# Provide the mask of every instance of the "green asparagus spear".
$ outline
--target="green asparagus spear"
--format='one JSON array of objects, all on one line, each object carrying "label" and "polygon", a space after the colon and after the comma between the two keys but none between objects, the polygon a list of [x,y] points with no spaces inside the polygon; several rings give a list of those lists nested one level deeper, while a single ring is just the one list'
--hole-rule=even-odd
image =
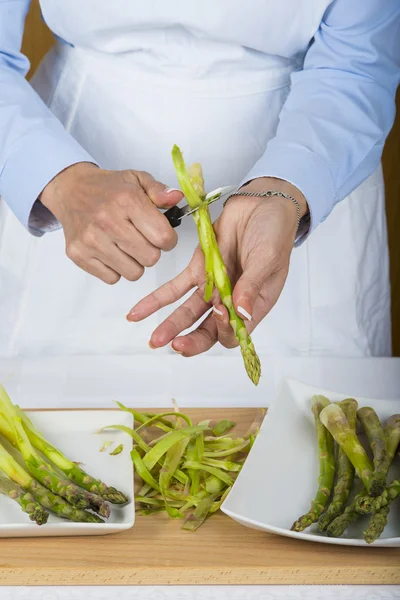
[{"label": "green asparagus spear", "polygon": [[387,441],[388,461],[389,465],[386,465],[388,469],[396,453],[398,447],[400,443],[400,414],[395,414],[388,419],[385,425],[384,429]]},{"label": "green asparagus spear", "polygon": [[362,490],[355,498],[353,502],[346,507],[343,513],[334,519],[329,525],[326,530],[327,535],[330,537],[340,537],[349,526],[351,523],[356,521],[360,516],[359,512],[356,509],[356,504],[358,500],[367,495],[366,490]]},{"label": "green asparagus spear", "polygon": [[293,524],[291,529],[298,532],[302,531],[318,520],[327,505],[333,486],[335,471],[334,442],[331,435],[322,424],[320,418],[321,412],[330,405],[329,399],[319,395],[312,398],[312,409],[314,417],[318,443],[320,471],[318,482],[318,489],[315,497],[311,505],[309,512],[302,516]]},{"label": "green asparagus spear", "polygon": [[[343,449],[339,445],[337,455],[337,480],[334,488],[333,497],[330,504],[327,509],[322,515],[319,520],[319,529],[324,532],[329,524],[338,516],[342,513],[348,500],[352,487],[354,479],[354,468]],[[353,399],[347,399],[339,403],[348,421],[350,426],[354,432],[356,431],[357,411],[357,402]]]},{"label": "green asparagus spear", "polygon": [[[400,415],[394,415],[388,419],[384,429],[387,441],[387,459],[385,462],[386,476],[389,470],[391,464],[395,456],[400,440]],[[383,490],[382,495],[376,498],[377,502],[375,502],[373,497],[367,496],[357,502],[357,510],[362,514],[370,514],[376,512],[381,506],[385,506],[397,497],[396,494],[396,480],[392,484]]]},{"label": "green asparagus spear", "polygon": [[[22,417],[14,415],[22,413],[16,411],[4,388],[0,387],[0,430],[8,439],[20,452],[24,460],[27,469],[32,476],[39,482],[55,494],[64,498],[70,503],[80,509],[91,509],[107,518],[110,513],[109,506],[100,498],[82,489],[67,479],[61,479],[51,464],[47,463],[33,447],[23,426]],[[8,425],[1,428],[5,420]]]},{"label": "green asparagus spear", "polygon": [[384,506],[379,511],[372,515],[368,524],[367,528],[364,532],[364,539],[369,545],[375,541],[379,538],[387,524],[387,518],[390,510],[389,506]]},{"label": "green asparagus spear", "polygon": [[[344,513],[336,518],[327,529],[328,536],[339,537],[351,523],[356,521],[360,516],[360,507],[370,499],[365,489],[360,494],[358,494],[350,505],[345,509]],[[388,462],[386,464],[386,469],[388,470],[393,459],[398,446],[400,435],[400,422],[399,415],[395,415],[387,421],[385,428],[385,433],[387,437]],[[382,525],[384,513],[382,513],[380,517],[375,520],[371,519],[369,524],[364,533],[364,539],[374,541],[372,538]]]},{"label": "green asparagus spear", "polygon": [[356,434],[350,426],[342,409],[336,404],[330,404],[323,409],[320,415],[321,422],[328,430],[339,445],[344,451],[352,463],[359,478],[362,480],[365,487],[369,494],[373,475],[373,466],[360,442]]},{"label": "green asparagus spear", "polygon": [[201,169],[198,165],[191,169],[191,177],[188,172],[180,149],[175,145],[171,153],[180,186],[190,207],[197,210],[193,215],[197,228],[200,244],[204,254],[205,262],[205,299],[207,303],[211,298],[214,287],[217,288],[221,301],[228,310],[230,322],[236,338],[239,343],[246,370],[248,375],[256,386],[259,382],[261,371],[261,365],[250,336],[247,331],[244,322],[238,315],[234,307],[232,296],[232,286],[217,243],[216,237],[210,217],[207,203],[203,200],[204,194],[204,188]]},{"label": "green asparagus spear", "polygon": [[357,414],[360,421],[366,434],[373,453],[373,459],[374,471],[372,479],[370,483],[370,494],[375,497],[380,495],[385,487],[387,471],[391,461],[387,449],[387,442],[386,437],[378,416],[372,408],[368,407],[363,407],[359,409]]},{"label": "green asparagus spear", "polygon": [[18,462],[8,453],[4,447],[0,444],[0,469],[13,481],[32,494],[35,500],[41,504],[41,505],[59,516],[73,521],[93,523],[101,523],[105,522],[96,515],[84,510],[79,509],[65,501],[64,499],[54,494],[43,486],[38,482],[20,466]]},{"label": "green asparagus spear", "polygon": [[42,525],[46,523],[48,519],[48,514],[40,504],[34,498],[31,493],[27,492],[20,486],[8,478],[0,475],[0,493],[5,495],[16,501],[24,512],[28,514],[30,519],[40,525]]},{"label": "green asparagus spear", "polygon": [[[17,407],[16,408],[23,421],[23,426],[31,444],[66,475],[73,482],[94,496],[99,496],[103,499],[114,504],[122,504],[128,502],[128,498],[121,492],[86,473],[80,466],[70,460],[60,451],[49,443],[34,426],[30,420],[22,410]],[[98,503],[103,507],[103,511],[107,511],[103,503]],[[96,501],[91,497],[92,502]]]},{"label": "green asparagus spear", "polygon": [[380,496],[376,497],[367,496],[359,501],[356,506],[359,513],[364,514],[372,514],[377,512],[383,507],[390,505],[394,500],[400,496],[400,480],[394,480],[385,488]]}]

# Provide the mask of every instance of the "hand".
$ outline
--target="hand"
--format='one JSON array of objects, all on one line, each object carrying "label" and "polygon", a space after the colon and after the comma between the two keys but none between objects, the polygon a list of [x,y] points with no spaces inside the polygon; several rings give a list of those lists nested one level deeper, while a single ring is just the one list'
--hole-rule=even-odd
[{"label": "hand", "polygon": [[39,199],[50,210],[63,226],[66,243],[66,255],[76,264],[84,270],[109,284],[114,284],[122,277],[130,281],[136,281],[143,275],[144,267],[150,267],[156,264],[160,257],[161,251],[169,251],[176,245],[177,239],[176,233],[157,207],[168,208],[178,203],[183,197],[182,193],[176,190],[169,190],[161,183],[145,172],[127,170],[123,171],[110,171],[102,170],[90,163],[79,163],[68,168],[56,176],[44,189]]},{"label": "hand", "polygon": [[[235,309],[244,319],[250,333],[268,313],[277,301],[282,290],[288,273],[290,257],[297,230],[297,211],[294,203],[281,197],[261,198],[235,197],[230,199],[214,226],[219,246],[233,286],[233,298]],[[208,350],[218,341],[228,349],[238,345],[229,322],[227,311],[215,291],[210,303],[204,302],[204,258],[201,249],[197,248],[189,265],[182,273],[138,303],[127,316],[129,321],[141,321],[162,308],[179,300],[193,288],[198,288],[189,299],[172,313],[152,334],[150,344],[152,348],[162,347],[172,342],[171,347],[184,356],[193,356]],[[268,178],[258,178],[246,186],[246,191],[263,191],[271,189],[288,193],[297,199],[301,207],[301,217],[308,212],[307,202],[299,190],[285,181]],[[182,336],[183,331],[193,326],[213,305],[214,309],[193,332]]]}]

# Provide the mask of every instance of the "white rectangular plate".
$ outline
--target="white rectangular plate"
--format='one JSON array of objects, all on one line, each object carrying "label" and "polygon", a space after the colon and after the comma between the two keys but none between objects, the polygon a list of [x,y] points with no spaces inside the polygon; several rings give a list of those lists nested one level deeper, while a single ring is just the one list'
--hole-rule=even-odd
[{"label": "white rectangular plate", "polygon": [[[341,538],[329,538],[319,532],[316,524],[302,533],[292,532],[290,528],[293,522],[308,510],[315,493],[318,479],[318,458],[313,416],[311,410],[311,399],[314,394],[323,394],[333,401],[340,401],[348,396],[313,387],[287,378],[281,384],[274,402],[269,409],[257,439],[241,472],[231,492],[222,506],[222,511],[245,526],[303,540],[332,544],[376,547],[385,546],[400,547],[400,502],[393,503],[390,513],[388,523],[381,537],[370,546],[364,541],[362,535],[369,517],[364,517],[352,525]],[[400,412],[400,400],[375,400],[356,397],[360,406],[372,406],[383,421],[393,414]],[[389,480],[400,477],[400,465],[398,460],[389,473]]]},{"label": "white rectangular plate", "polygon": [[[71,460],[82,463],[83,467],[89,474],[122,491],[130,498],[130,503],[123,506],[111,505],[111,517],[104,523],[76,523],[50,515],[47,524],[40,526],[30,521],[28,515],[22,512],[18,504],[6,496],[0,495],[0,537],[24,537],[102,535],[118,532],[133,527],[135,517],[133,496],[134,492],[133,479],[133,467],[130,455],[132,440],[128,434],[120,431],[108,430],[99,434],[97,432],[103,427],[116,424],[132,427],[133,423],[131,414],[116,410],[46,410],[44,411],[26,411],[33,423],[51,443],[57,447]],[[123,452],[112,457],[108,453],[120,444],[124,445]],[[112,440],[112,445],[103,452],[99,451],[105,440]]]}]

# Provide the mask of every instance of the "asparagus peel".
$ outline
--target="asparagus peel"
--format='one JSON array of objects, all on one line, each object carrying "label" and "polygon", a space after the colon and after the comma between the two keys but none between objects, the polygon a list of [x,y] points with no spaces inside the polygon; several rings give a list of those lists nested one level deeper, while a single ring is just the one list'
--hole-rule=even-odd
[{"label": "asparagus peel", "polygon": [[23,511],[28,514],[29,518],[37,524],[42,525],[46,523],[48,519],[48,513],[35,499],[30,492],[26,492],[23,488],[6,477],[0,475],[0,493],[5,495],[18,503]]},{"label": "asparagus peel", "polygon": [[330,405],[329,400],[323,396],[314,396],[312,400],[312,409],[314,417],[318,443],[319,461],[319,470],[318,489],[309,511],[298,519],[293,525],[291,529],[298,532],[302,531],[318,520],[328,503],[332,490],[335,472],[334,443],[332,436],[323,425],[320,419],[321,412]]},{"label": "asparagus peel", "polygon": [[172,157],[180,187],[186,198],[189,205],[192,209],[198,209],[193,215],[205,261],[205,293],[204,297],[206,302],[210,301],[215,286],[217,288],[221,301],[228,311],[230,323],[240,347],[247,374],[256,386],[259,382],[261,371],[261,365],[250,336],[247,331],[244,321],[238,316],[234,307],[232,295],[232,286],[219,249],[209,212],[207,203],[204,199],[204,186],[200,165],[194,165],[188,172],[180,149],[175,145],[172,151]]},{"label": "asparagus peel", "polygon": [[207,517],[217,497],[217,495],[210,494],[200,502],[196,508],[189,516],[185,522],[182,528],[186,530],[195,531],[203,524]]},{"label": "asparagus peel", "polygon": [[176,443],[188,437],[199,434],[207,429],[207,426],[196,426],[188,427],[183,429],[175,430],[170,432],[149,451],[144,458],[143,462],[147,469],[151,470],[165,453]]},{"label": "asparagus peel", "polygon": [[222,420],[215,426],[213,430],[214,436],[219,437],[223,435],[234,427],[235,427],[236,423],[228,420]]},{"label": "asparagus peel", "polygon": [[369,494],[373,477],[373,466],[367,455],[356,434],[350,426],[342,409],[337,404],[330,404],[322,410],[320,417],[321,421],[339,445],[344,451],[352,463],[358,476],[362,481]]},{"label": "asparagus peel", "polygon": [[[338,516],[342,513],[348,500],[352,487],[354,479],[354,468],[352,464],[343,449],[339,446],[337,454],[337,480],[335,485],[331,502],[326,511],[321,516],[318,523],[320,531],[325,531],[330,523]],[[347,419],[352,430],[356,432],[357,410],[357,402],[353,399],[347,399],[339,403]]]},{"label": "asparagus peel", "polygon": [[391,461],[387,447],[387,439],[377,414],[371,407],[363,407],[359,409],[357,414],[360,421],[366,434],[373,453],[373,458],[374,472],[370,484],[370,494],[375,497],[381,495],[386,483],[386,477]]}]

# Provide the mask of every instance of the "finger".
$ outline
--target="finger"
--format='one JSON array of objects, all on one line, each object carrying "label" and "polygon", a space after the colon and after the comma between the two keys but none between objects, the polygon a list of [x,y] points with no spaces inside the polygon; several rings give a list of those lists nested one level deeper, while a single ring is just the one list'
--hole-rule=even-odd
[{"label": "finger", "polygon": [[209,315],[195,331],[183,336],[176,338],[171,345],[172,349],[186,357],[189,357],[197,355],[207,351],[213,347],[218,340],[218,335],[216,323],[213,316]]},{"label": "finger", "polygon": [[130,220],[134,225],[153,246],[165,251],[169,251],[173,249],[177,242],[177,235],[175,231],[164,216],[152,202],[142,189],[137,187],[133,201],[129,203],[128,214]]},{"label": "finger", "polygon": [[258,297],[264,285],[276,268],[276,261],[273,255],[269,256],[263,247],[255,247],[253,251],[247,260],[242,274],[235,286],[233,292],[233,301],[236,310],[241,317],[248,321],[252,321],[255,301]]},{"label": "finger", "polygon": [[106,237],[103,241],[99,235],[98,241],[99,245],[98,249],[94,251],[94,258],[102,262],[103,264],[119,274],[126,279],[130,281],[137,281],[143,275],[144,271],[143,266],[130,256],[121,250],[116,244],[112,242]]},{"label": "finger", "polygon": [[222,304],[218,304],[213,307],[213,316],[215,320],[217,326],[218,336],[218,340],[224,347],[229,349],[234,348],[238,346],[238,342],[234,334],[234,332],[229,320],[229,314],[226,308]]},{"label": "finger", "polygon": [[196,290],[191,297],[173,312],[164,322],[159,325],[153,333],[150,340],[150,347],[155,348],[163,347],[168,344],[180,334],[187,329],[194,325],[210,308],[210,304],[205,302],[202,294],[200,290]]},{"label": "finger", "polygon": [[168,208],[174,206],[182,200],[183,194],[179,189],[169,188],[166,185],[154,179],[149,173],[142,171],[135,172],[135,173],[140,184],[143,189],[155,205],[160,208]]},{"label": "finger", "polygon": [[142,320],[150,316],[159,310],[179,300],[195,286],[190,272],[187,267],[182,273],[153,292],[143,299],[133,307],[127,316],[128,321],[137,322]]},{"label": "finger", "polygon": [[86,261],[82,260],[74,260],[75,264],[83,270],[97,278],[101,280],[105,283],[109,285],[113,285],[119,281],[121,277],[121,275],[112,269],[105,265],[100,261],[94,258],[91,258]]},{"label": "finger", "polygon": [[79,242],[74,241],[66,244],[66,253],[69,259],[73,262],[80,268],[90,274],[100,279],[106,283],[111,285],[117,283],[120,278],[120,274],[102,263],[103,262],[93,257],[86,246]]},{"label": "finger", "polygon": [[283,289],[287,277],[288,269],[286,268],[282,268],[272,274],[264,285],[259,295],[254,304],[252,321],[245,324],[250,334],[254,329],[269,312],[270,312],[277,302]]},{"label": "finger", "polygon": [[126,225],[115,240],[116,245],[125,253],[135,259],[138,263],[144,267],[152,267],[157,263],[161,255],[160,249],[151,244],[136,228],[132,223],[126,221]]},{"label": "finger", "polygon": [[179,300],[192,289],[197,286],[198,273],[203,272],[204,260],[201,250],[196,249],[190,264],[177,276],[147,296],[134,306],[128,314],[127,319],[134,322],[140,321],[150,316],[159,310]]}]

